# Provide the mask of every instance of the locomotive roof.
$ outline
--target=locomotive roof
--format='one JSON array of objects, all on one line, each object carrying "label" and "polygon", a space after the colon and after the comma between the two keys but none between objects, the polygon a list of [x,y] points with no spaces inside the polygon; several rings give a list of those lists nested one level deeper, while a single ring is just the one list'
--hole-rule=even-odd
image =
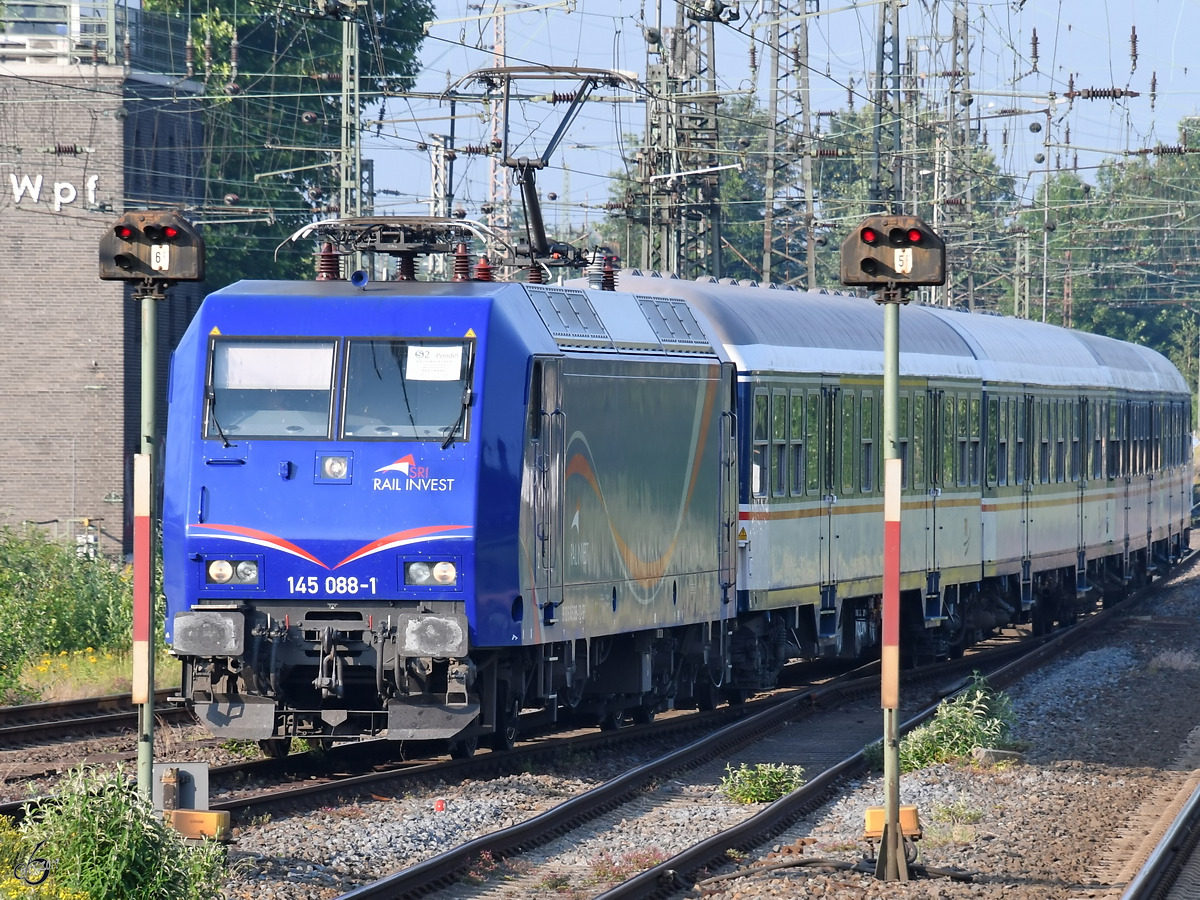
[{"label": "locomotive roof", "polygon": [[[1038,384],[1055,387],[1106,386],[1136,390],[1188,393],[1189,389],[1176,368],[1164,356],[1148,348],[1097,335],[1026,320],[912,304],[901,312],[901,372],[912,375],[977,378],[994,383]],[[883,311],[872,299],[831,293],[784,290],[647,276],[624,269],[618,278],[618,291],[685,299],[706,318],[740,369],[875,375],[882,374]]]}]

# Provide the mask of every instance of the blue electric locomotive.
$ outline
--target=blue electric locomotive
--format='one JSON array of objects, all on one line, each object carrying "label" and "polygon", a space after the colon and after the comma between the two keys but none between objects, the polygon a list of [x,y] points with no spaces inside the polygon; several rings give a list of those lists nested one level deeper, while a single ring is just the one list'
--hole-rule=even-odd
[{"label": "blue electric locomotive", "polygon": [[[868,299],[623,274],[617,290],[491,282],[242,282],[208,296],[172,358],[163,530],[169,638],[183,663],[183,695],[213,734],[261,741],[273,753],[293,736],[449,741],[454,755],[470,754],[481,737],[500,748],[512,745],[522,709],[614,726],[679,703],[708,707],[773,685],[790,657],[869,655],[878,644],[882,507],[879,309]],[[952,655],[1000,624],[1031,619],[1041,629],[1175,561],[1187,543],[1189,397],[1179,372],[1153,351],[1048,326],[913,306],[903,316],[901,426],[904,473],[903,641],[912,657]]]},{"label": "blue electric locomotive", "polygon": [[[732,536],[737,514],[732,374],[682,301],[641,302],[626,294],[593,295],[591,320],[575,311],[588,308],[586,293],[503,284],[374,283],[359,291],[346,282],[242,282],[208,297],[172,358],[163,537],[171,640],[184,665],[184,695],[213,733],[266,741],[292,735],[354,736],[383,733],[393,739],[455,739],[454,752],[469,752],[480,734],[511,744],[520,708],[568,708],[597,720],[644,715],[677,698],[715,704],[725,620],[734,616]],[[616,326],[606,353],[598,353],[599,313]],[[564,482],[587,487],[564,499]],[[564,357],[562,341],[583,351]]]}]

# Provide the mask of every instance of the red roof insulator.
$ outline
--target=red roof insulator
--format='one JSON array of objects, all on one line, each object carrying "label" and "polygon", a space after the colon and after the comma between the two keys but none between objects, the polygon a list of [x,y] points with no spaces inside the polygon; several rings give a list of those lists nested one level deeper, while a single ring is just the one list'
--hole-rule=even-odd
[{"label": "red roof insulator", "polygon": [[481,282],[490,282],[494,280],[493,275],[495,269],[490,265],[487,256],[481,256],[475,268],[475,273],[474,280]]},{"label": "red roof insulator", "polygon": [[334,281],[343,280],[341,273],[341,263],[340,256],[335,252],[332,244],[327,242],[322,245],[316,256],[317,281]]},{"label": "red roof insulator", "polygon": [[469,253],[465,242],[460,242],[455,246],[452,282],[466,282],[471,280],[470,273],[470,262]]},{"label": "red roof insulator", "polygon": [[395,281],[416,281],[415,262],[415,253],[407,252],[398,255],[398,267]]},{"label": "red roof insulator", "polygon": [[605,257],[604,267],[602,272],[601,291],[616,291],[616,274],[613,265],[613,257]]}]

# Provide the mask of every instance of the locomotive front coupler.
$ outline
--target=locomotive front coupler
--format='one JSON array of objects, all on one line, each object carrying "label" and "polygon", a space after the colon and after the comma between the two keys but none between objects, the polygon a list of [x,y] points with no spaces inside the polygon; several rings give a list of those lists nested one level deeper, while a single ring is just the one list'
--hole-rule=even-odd
[{"label": "locomotive front coupler", "polygon": [[321,690],[323,698],[330,699],[335,697],[339,699],[343,698],[345,689],[344,676],[344,659],[340,652],[346,649],[337,644],[333,628],[326,626],[321,635],[320,659],[317,677],[312,681],[313,686]]}]

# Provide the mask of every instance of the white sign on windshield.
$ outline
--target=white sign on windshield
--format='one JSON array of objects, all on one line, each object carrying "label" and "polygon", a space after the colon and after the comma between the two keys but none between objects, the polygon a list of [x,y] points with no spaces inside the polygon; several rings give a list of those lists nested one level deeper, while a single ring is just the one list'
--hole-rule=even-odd
[{"label": "white sign on windshield", "polygon": [[418,346],[410,344],[407,348],[407,379],[419,381],[456,381],[460,378],[462,354],[462,345],[430,346]]}]

